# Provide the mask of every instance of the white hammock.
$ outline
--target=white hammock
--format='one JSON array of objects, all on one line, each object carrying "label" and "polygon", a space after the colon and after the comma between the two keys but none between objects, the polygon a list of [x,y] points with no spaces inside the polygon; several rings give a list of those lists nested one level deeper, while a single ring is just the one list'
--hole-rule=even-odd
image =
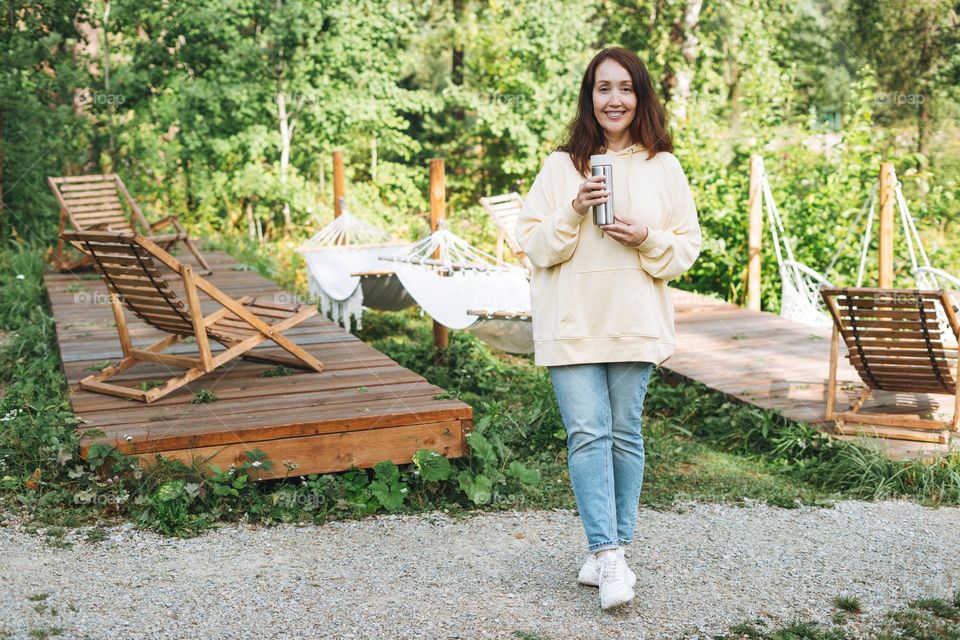
[{"label": "white hammock", "polygon": [[410,244],[406,242],[392,241],[386,232],[355,217],[346,210],[341,200],[341,214],[296,250],[303,255],[307,265],[307,277],[310,294],[320,298],[321,311],[335,322],[349,329],[351,317],[356,320],[358,329],[362,328],[362,307],[366,306],[370,308],[396,310],[411,306],[415,302],[396,284],[390,286],[391,277],[388,273],[378,280],[379,288],[361,287],[361,276],[352,274],[382,270],[388,267],[379,257],[401,255]]},{"label": "white hammock", "polygon": [[819,290],[820,286],[833,286],[824,276],[796,260],[788,239],[765,172],[761,176],[762,193],[773,238],[775,251],[781,280],[781,304],[780,315],[792,321],[818,327],[831,327],[832,321],[826,312]]},{"label": "white hammock", "polygon": [[[401,256],[380,255],[384,260],[390,262],[403,287],[429,316],[450,329],[470,331],[493,347],[513,353],[528,353],[533,351],[532,328],[530,313],[529,283],[523,271],[473,247],[446,229],[441,221],[440,227],[428,237],[414,244]],[[501,312],[480,317],[468,312],[477,308]]]},{"label": "white hammock", "polygon": [[[823,274],[796,260],[770,187],[765,170],[761,175],[762,193],[773,238],[781,281],[781,316],[796,322],[819,327],[832,327],[832,320],[826,311],[825,304],[819,292],[819,288],[834,286],[828,278],[846,246],[847,238],[838,246]],[[861,257],[858,272],[857,287],[862,285],[868,246],[876,208],[877,188],[875,183],[868,197],[852,225],[853,230],[858,228],[862,217],[867,214],[866,228],[861,240]]]}]

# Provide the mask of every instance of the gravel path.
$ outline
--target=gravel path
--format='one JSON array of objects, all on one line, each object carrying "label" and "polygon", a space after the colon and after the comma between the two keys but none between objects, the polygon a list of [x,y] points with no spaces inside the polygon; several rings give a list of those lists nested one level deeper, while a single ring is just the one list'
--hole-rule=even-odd
[{"label": "gravel path", "polygon": [[[827,621],[833,610],[831,599],[840,594],[860,597],[866,616],[876,616],[922,595],[947,596],[960,586],[960,508],[931,509],[900,501],[873,503],[849,501],[827,508],[782,509],[763,505],[735,506],[689,504],[668,512],[641,510],[636,538],[626,557],[638,576],[636,600],[616,614],[600,612],[597,591],[574,581],[586,544],[577,514],[566,510],[487,513],[459,521],[440,513],[418,516],[385,516],[320,526],[226,527],[190,540],[167,539],[126,526],[110,528],[106,540],[85,543],[82,529],[67,532],[73,548],[52,548],[39,536],[22,532],[16,524],[0,528],[0,637],[23,638],[33,629],[61,627],[66,638],[514,638],[517,630],[553,638],[656,638],[707,637],[726,631],[730,624],[757,617],[779,624],[798,618]],[[30,596],[49,594],[41,603],[58,610],[38,612]]]}]

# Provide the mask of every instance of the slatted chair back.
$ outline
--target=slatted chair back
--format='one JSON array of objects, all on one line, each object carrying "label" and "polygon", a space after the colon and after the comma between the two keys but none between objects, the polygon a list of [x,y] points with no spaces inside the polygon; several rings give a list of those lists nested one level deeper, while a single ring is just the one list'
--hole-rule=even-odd
[{"label": "slatted chair back", "polygon": [[115,174],[63,177],[49,177],[48,182],[60,205],[61,211],[61,231],[69,227],[76,230],[133,231],[136,225],[140,225],[143,230],[149,230],[150,226],[127,190],[119,176]]},{"label": "slatted chair back", "polygon": [[[955,304],[944,291],[865,288],[822,288],[821,292],[848,352],[849,361],[869,389],[889,391],[940,394],[957,394],[957,342],[960,332]],[[938,319],[938,309],[945,312],[954,340],[946,339]]]},{"label": "slatted chair back", "polygon": [[506,242],[509,247],[521,260],[526,268],[531,269],[532,265],[516,239],[515,230],[518,218],[523,209],[524,203],[522,198],[516,191],[506,194],[479,198],[480,203],[492,218],[499,229],[497,259],[503,259],[502,243]]},{"label": "slatted chair back", "polygon": [[[323,372],[323,363],[282,333],[319,313],[315,306],[304,304],[282,304],[249,296],[234,298],[203,278],[194,274],[192,267],[179,261],[150,239],[133,232],[65,231],[61,236],[94,264],[108,288],[119,339],[124,356],[119,363],[78,381],[81,388],[101,393],[151,402],[165,396],[238,357]],[[147,390],[111,383],[110,379],[141,362],[151,362],[183,368],[183,373],[164,380],[160,386]],[[124,306],[147,324],[167,334],[160,340],[144,348],[138,348],[133,344],[125,317]],[[189,337],[195,337],[197,356],[190,356],[163,352]],[[279,356],[264,352],[253,354],[250,350],[269,340],[292,356]],[[180,300],[164,273],[171,270],[183,285],[184,300]],[[201,291],[221,307],[211,313],[205,313],[200,302]],[[227,347],[215,354],[210,347],[210,338]]]},{"label": "slatted chair back", "polygon": [[114,233],[78,232],[64,232],[63,237],[84,253],[89,256],[111,292],[131,311],[145,322],[165,332],[183,336],[195,335],[195,325],[188,306],[179,298],[166,277],[162,268],[133,232]]}]

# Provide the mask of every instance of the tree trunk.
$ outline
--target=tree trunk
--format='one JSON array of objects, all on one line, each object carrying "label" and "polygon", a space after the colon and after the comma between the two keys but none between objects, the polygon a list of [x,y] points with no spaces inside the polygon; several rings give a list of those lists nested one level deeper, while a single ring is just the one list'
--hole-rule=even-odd
[{"label": "tree trunk", "polygon": [[0,224],[2,224],[4,216],[5,201],[4,196],[4,120],[2,108],[0,109]]},{"label": "tree trunk", "polygon": [[104,0],[104,9],[102,25],[103,31],[103,46],[102,50],[103,56],[104,90],[105,93],[104,98],[107,102],[108,108],[108,115],[109,145],[111,164],[111,172],[116,170],[115,120],[115,100],[111,93],[110,76],[110,57],[108,33],[108,23],[110,11],[110,0]]},{"label": "tree trunk", "polygon": [[919,67],[919,73],[920,83],[915,96],[918,102],[917,109],[917,152],[922,155],[924,165],[929,162],[929,138],[931,114],[930,109],[930,91],[932,83],[926,81],[935,65],[934,60],[935,41],[937,36],[936,18],[932,10],[926,9],[922,18],[923,22],[923,40],[920,48]]},{"label": "tree trunk", "polygon": [[[280,174],[280,182],[282,186],[286,186],[289,163],[290,151],[294,123],[290,122],[286,108],[285,95],[283,90],[282,75],[278,78],[276,99],[278,110],[279,127],[281,139]],[[283,207],[284,227],[288,230],[293,227],[289,203],[285,201]]]},{"label": "tree trunk", "polygon": [[245,211],[248,229],[248,233],[250,241],[253,242],[257,240],[258,232],[257,224],[255,218],[254,218],[252,202],[248,200],[245,206]]},{"label": "tree trunk", "polygon": [[[459,35],[455,33],[455,39],[452,51],[452,61],[451,76],[453,84],[459,86],[463,85],[463,60],[464,52],[462,44],[459,39]],[[454,24],[460,24],[463,11],[463,0],[453,0]]]},{"label": "tree trunk", "polygon": [[917,141],[917,151],[924,158],[924,162],[929,162],[929,142],[930,122],[931,118],[929,102],[924,95],[918,106],[918,112],[917,116],[918,120],[917,127],[918,136]]},{"label": "tree trunk", "polygon": [[[451,81],[454,86],[462,86],[464,79],[463,65],[464,53],[463,45],[460,36],[459,31],[455,27],[453,37],[454,39],[452,51]],[[455,25],[461,24],[464,9],[463,4],[463,0],[453,0],[453,16]],[[453,114],[458,121],[463,121],[465,118],[465,111],[461,106],[455,106]]]},{"label": "tree trunk", "polygon": [[703,4],[703,0],[688,0],[685,6],[681,30],[682,43],[681,51],[686,65],[676,73],[674,93],[675,104],[673,110],[674,116],[681,120],[686,118],[686,110],[691,94],[692,83],[694,76],[694,68],[698,55],[698,39],[696,33]]}]

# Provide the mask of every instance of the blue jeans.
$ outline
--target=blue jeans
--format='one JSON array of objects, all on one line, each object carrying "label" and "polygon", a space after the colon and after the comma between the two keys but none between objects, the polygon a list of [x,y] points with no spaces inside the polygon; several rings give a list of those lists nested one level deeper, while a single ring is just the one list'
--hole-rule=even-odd
[{"label": "blue jeans", "polygon": [[644,471],[645,456],[642,432],[642,409],[653,364],[648,362],[619,362],[548,367],[567,434],[568,466],[577,505],[585,531],[590,553],[632,543]]}]

